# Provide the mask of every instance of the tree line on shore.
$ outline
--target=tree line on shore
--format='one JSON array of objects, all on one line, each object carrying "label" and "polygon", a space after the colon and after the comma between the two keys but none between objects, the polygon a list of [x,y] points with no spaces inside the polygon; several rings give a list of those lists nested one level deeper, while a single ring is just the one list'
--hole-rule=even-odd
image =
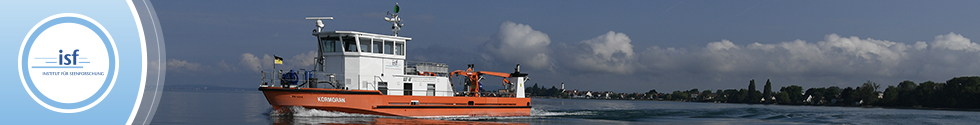
[{"label": "tree line on shore", "polygon": [[553,97],[557,97],[568,96],[563,94],[562,90],[559,89],[554,86],[550,87],[552,88],[539,87],[536,82],[532,87],[529,87],[525,89],[529,96],[540,96]]},{"label": "tree line on shore", "polygon": [[[836,86],[817,88],[810,88],[804,91],[802,86],[794,85],[781,87],[776,91],[772,91],[772,83],[767,79],[762,90],[757,90],[755,80],[750,80],[747,88],[718,90],[714,91],[693,89],[684,91],[679,90],[668,93],[658,93],[655,89],[645,93],[620,93],[602,92],[603,96],[589,97],[600,99],[635,99],[658,100],[704,102],[735,103],[762,104],[805,105],[854,106],[916,107],[943,108],[980,108],[980,76],[954,77],[944,83],[929,81],[918,83],[906,80],[894,85],[889,85],[881,92],[880,84],[868,81],[859,86],[843,88]],[[539,87],[535,85],[526,89],[531,96],[543,96],[565,98],[581,97],[582,92],[563,91],[554,87],[549,88]]]}]

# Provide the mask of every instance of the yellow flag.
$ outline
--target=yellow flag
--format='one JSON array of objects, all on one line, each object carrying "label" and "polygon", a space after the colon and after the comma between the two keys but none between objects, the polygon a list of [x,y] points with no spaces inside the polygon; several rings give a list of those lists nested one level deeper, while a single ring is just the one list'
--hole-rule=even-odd
[{"label": "yellow flag", "polygon": [[274,63],[277,64],[283,64],[283,59],[281,57],[275,56],[275,60]]}]

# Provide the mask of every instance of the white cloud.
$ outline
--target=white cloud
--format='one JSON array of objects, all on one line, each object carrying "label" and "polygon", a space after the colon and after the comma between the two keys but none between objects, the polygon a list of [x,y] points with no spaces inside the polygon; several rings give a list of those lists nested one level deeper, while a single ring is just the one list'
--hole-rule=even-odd
[{"label": "white cloud", "polygon": [[262,64],[261,59],[250,53],[243,53],[241,59],[241,65],[245,66],[246,69],[249,69],[253,71],[258,72],[262,70]]},{"label": "white cloud", "polygon": [[966,38],[961,35],[950,32],[949,34],[936,36],[932,47],[935,48],[954,50],[960,50],[974,52],[980,51],[980,46],[976,43],[971,42],[970,39]]},{"label": "white cloud", "polygon": [[316,52],[317,51],[310,51],[308,52],[293,56],[293,57],[286,61],[291,63],[286,63],[286,65],[291,66],[298,68],[302,68],[306,67],[313,68],[309,66],[312,66],[315,62],[315,58],[317,57]]},{"label": "white cloud", "polygon": [[[514,63],[518,63],[530,68],[553,70],[552,68],[557,65],[562,65],[569,69],[584,71],[594,71],[625,74],[634,72],[635,53],[633,49],[632,41],[625,33],[618,33],[611,31],[591,39],[569,44],[564,43],[556,44],[551,44],[551,41],[547,34],[535,30],[527,25],[514,23],[509,21],[502,24],[498,33],[489,41],[485,43],[482,47],[486,54],[480,54],[481,59],[493,62]],[[562,58],[557,60],[554,58]]]},{"label": "white cloud", "polygon": [[920,42],[916,42],[913,46],[916,50],[922,50],[927,48],[928,46],[929,45],[925,42],[919,41]]},{"label": "white cloud", "polygon": [[555,47],[562,51],[554,57],[563,57],[561,62],[565,62],[565,66],[574,69],[586,71],[597,71],[624,74],[632,73],[635,69],[634,64],[635,61],[633,47],[630,39],[626,34],[610,31],[605,34],[599,36],[595,38],[578,42],[579,43],[567,44],[562,43]]},{"label": "white cloud", "polygon": [[167,70],[170,71],[178,72],[197,71],[201,71],[205,69],[205,66],[204,66],[199,63],[195,63],[187,62],[186,60],[170,59],[167,62]]},{"label": "white cloud", "polygon": [[[775,49],[776,47],[776,45],[770,44],[765,44],[757,43],[758,42],[751,44],[747,46],[747,48],[752,49],[757,49],[767,51],[771,51]],[[729,44],[731,44],[730,41]],[[727,41],[726,39],[725,41]]]},{"label": "white cloud", "polygon": [[[231,65],[227,63],[223,60],[217,64],[216,63],[217,67],[210,65],[200,64],[202,63],[191,62],[184,60],[175,59],[171,58],[166,63],[167,71],[173,72],[184,73],[194,72],[201,73],[214,73],[228,71],[236,71],[239,69],[235,66]],[[150,66],[151,65],[157,65],[151,62]]]},{"label": "white cloud", "polygon": [[739,47],[733,44],[731,41],[727,40],[723,40],[719,42],[712,42],[707,45],[706,48],[711,51],[718,51],[734,49],[739,49]]},{"label": "white cloud", "polygon": [[508,21],[501,24],[499,32],[488,42],[487,41],[483,47],[491,56],[483,55],[483,57],[494,57],[486,59],[499,59],[504,62],[509,63],[518,63],[533,68],[543,69],[548,68],[551,64],[550,49],[548,47],[551,41],[547,34],[534,30],[529,25],[519,24]]},{"label": "white cloud", "polygon": [[[271,71],[274,57],[267,54],[263,54],[262,58],[250,53],[243,53],[240,58],[242,58],[238,65],[230,64],[223,60],[215,64],[205,64],[172,58],[167,61],[166,67],[168,72],[185,73],[211,73],[234,72],[238,72],[240,68],[249,71],[257,72],[264,71]],[[276,68],[288,70],[291,69],[308,69],[313,67],[311,66],[315,63],[316,51],[312,51],[292,56],[292,58],[284,58],[284,65],[277,65]]]},{"label": "white cloud", "polygon": [[645,66],[637,66],[641,71],[657,74],[683,72],[695,74],[725,74],[739,76],[759,75],[764,76],[816,76],[869,78],[878,77],[891,77],[904,78],[919,77],[923,75],[948,74],[938,76],[947,77],[969,74],[966,69],[980,70],[980,65],[967,62],[980,62],[979,56],[980,46],[957,34],[938,35],[935,41],[930,44],[926,42],[916,42],[910,46],[904,43],[867,38],[863,39],[855,36],[843,37],[836,34],[827,35],[823,41],[813,43],[800,40],[770,44],[754,43],[742,47],[727,40],[709,43],[703,48],[696,48],[692,51],[670,48],[666,49],[655,46],[646,49],[638,54],[638,63]]},{"label": "white cloud", "polygon": [[[909,47],[903,44],[889,41],[877,40],[868,38],[863,40],[855,36],[847,37],[841,37],[836,34],[826,35],[826,41],[817,44],[824,50],[829,50],[836,49],[843,50],[842,54],[846,54],[860,57],[863,59],[871,61],[879,61],[882,63],[891,63],[900,60],[904,55],[904,51]],[[824,51],[828,53],[833,51]]]},{"label": "white cloud", "polygon": [[221,69],[222,69],[229,71],[238,71],[239,68],[237,66],[229,64],[223,60],[217,64],[217,67]]},{"label": "white cloud", "polygon": [[[311,51],[293,56],[290,58],[286,58],[286,56],[279,56],[284,58],[282,65],[276,65],[276,69],[283,69],[287,70],[292,69],[298,70],[299,69],[311,69],[315,63],[316,51]],[[244,68],[255,72],[259,72],[265,70],[272,70],[274,61],[274,56],[264,54],[261,58],[250,53],[242,53],[240,65],[246,67]]]}]

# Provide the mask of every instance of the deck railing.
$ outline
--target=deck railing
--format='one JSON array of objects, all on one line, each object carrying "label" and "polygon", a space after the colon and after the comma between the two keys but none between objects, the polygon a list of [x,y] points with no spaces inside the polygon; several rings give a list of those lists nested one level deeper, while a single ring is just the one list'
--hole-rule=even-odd
[{"label": "deck railing", "polygon": [[313,71],[306,71],[302,70],[295,72],[297,76],[296,84],[286,84],[282,82],[290,81],[281,77],[288,72],[279,72],[277,71],[272,73],[264,71],[261,72],[262,76],[261,82],[261,86],[284,87],[297,87],[320,88],[335,88],[342,89],[343,85],[343,81],[337,80],[337,78],[343,78],[343,75],[336,74],[332,73]]}]

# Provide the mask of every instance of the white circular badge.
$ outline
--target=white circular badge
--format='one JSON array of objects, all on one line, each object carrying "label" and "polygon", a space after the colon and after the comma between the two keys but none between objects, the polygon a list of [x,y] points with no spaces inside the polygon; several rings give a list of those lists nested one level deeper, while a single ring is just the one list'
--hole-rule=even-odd
[{"label": "white circular badge", "polygon": [[84,111],[95,106],[109,94],[115,82],[118,70],[118,57],[114,41],[109,33],[103,26],[93,19],[80,14],[70,13],[62,13],[45,18],[33,27],[24,39],[18,55],[18,69],[20,77],[26,91],[38,104],[52,111],[63,113],[75,113]]}]

